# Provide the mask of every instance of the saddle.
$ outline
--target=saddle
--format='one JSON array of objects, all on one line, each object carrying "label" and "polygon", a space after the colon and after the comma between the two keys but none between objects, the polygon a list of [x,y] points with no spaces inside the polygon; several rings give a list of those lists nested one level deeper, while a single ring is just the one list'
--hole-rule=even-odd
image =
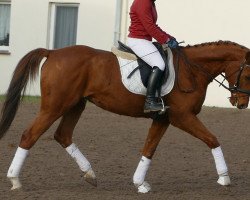
[{"label": "saddle", "polygon": [[[118,42],[118,50],[126,53],[135,55],[135,56],[137,59],[138,63],[138,67],[137,67],[129,74],[128,78],[131,78],[134,73],[138,70],[140,71],[141,78],[143,85],[147,88],[149,76],[150,76],[152,69],[153,68],[149,65],[138,56],[135,54],[131,48],[119,41]],[[165,76],[163,80],[162,81],[161,85],[166,81],[169,75],[168,62],[166,53],[163,48],[162,45],[157,42],[153,42],[153,43],[160,53],[165,63],[165,73],[164,71]]]}]

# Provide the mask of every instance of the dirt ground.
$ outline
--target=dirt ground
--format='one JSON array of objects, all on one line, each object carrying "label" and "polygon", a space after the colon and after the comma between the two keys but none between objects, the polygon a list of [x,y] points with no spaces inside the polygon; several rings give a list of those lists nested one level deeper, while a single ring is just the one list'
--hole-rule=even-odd
[{"label": "dirt ground", "polygon": [[89,103],[74,131],[74,141],[90,161],[98,179],[98,187],[95,188],[83,181],[82,175],[76,164],[61,146],[54,141],[53,133],[58,125],[58,121],[45,133],[31,150],[20,177],[23,185],[23,189],[16,191],[10,191],[11,186],[6,174],[20,140],[22,132],[34,118],[39,107],[39,103],[23,103],[20,107],[12,126],[6,135],[0,142],[0,199],[18,200],[23,199],[51,199],[55,200],[84,199],[99,200],[114,199],[131,200],[143,199],[192,200],[196,199],[209,200],[250,200],[250,194],[250,110],[225,109],[204,107],[199,117],[205,124],[218,138],[223,148],[224,153],[230,172],[232,184],[230,187],[223,187],[218,185],[216,171],[210,149],[200,141],[171,126],[160,143],[155,155],[150,169],[146,179],[152,186],[152,191],[148,194],[138,194],[132,183],[132,177],[140,158],[140,152],[143,146],[151,120],[147,119],[137,119],[118,115],[104,111]]}]

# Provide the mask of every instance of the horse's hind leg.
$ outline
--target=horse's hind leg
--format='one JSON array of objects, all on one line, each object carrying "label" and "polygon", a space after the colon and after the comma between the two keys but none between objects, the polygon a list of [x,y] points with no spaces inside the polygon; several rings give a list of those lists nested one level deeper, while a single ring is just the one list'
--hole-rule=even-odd
[{"label": "horse's hind leg", "polygon": [[26,130],[25,130],[23,134],[18,148],[11,164],[8,171],[7,176],[9,178],[13,185],[12,190],[17,189],[21,187],[21,184],[19,180],[19,176],[21,169],[28,154],[29,150],[36,142],[43,133],[52,125],[54,121],[60,117],[60,113],[53,111],[48,112],[48,111],[41,110],[35,120],[30,127]]},{"label": "horse's hind leg", "polygon": [[59,126],[54,136],[55,140],[63,147],[76,162],[81,170],[84,174],[84,177],[85,181],[86,181],[94,186],[97,186],[96,176],[95,175],[88,160],[86,158],[80,151],[76,145],[72,142],[72,139],[73,131],[84,109],[86,104],[86,100],[81,100],[78,104],[73,107],[66,113],[63,116]]}]

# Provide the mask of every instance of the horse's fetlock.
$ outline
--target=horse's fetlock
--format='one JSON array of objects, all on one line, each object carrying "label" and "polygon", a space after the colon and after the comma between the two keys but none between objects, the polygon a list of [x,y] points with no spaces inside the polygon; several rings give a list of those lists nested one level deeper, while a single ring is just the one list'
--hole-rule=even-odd
[{"label": "horse's fetlock", "polygon": [[65,148],[71,144],[72,142],[72,141],[71,137],[65,138],[62,137],[60,133],[59,135],[59,132],[56,132],[54,135],[54,139],[64,148]]},{"label": "horse's fetlock", "polygon": [[54,134],[54,138],[59,144],[61,141],[59,135],[56,133]]},{"label": "horse's fetlock", "polygon": [[207,144],[209,147],[209,148],[214,149],[218,147],[219,145],[220,147],[220,145],[216,137],[212,135],[209,137],[205,139],[207,140],[205,140]]}]

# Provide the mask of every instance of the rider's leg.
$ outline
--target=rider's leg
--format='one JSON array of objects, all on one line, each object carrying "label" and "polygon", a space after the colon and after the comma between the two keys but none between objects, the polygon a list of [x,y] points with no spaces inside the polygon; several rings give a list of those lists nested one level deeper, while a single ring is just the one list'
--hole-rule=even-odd
[{"label": "rider's leg", "polygon": [[144,108],[144,112],[157,111],[159,111],[163,109],[163,107],[162,103],[157,101],[156,94],[157,89],[161,86],[161,83],[165,67],[165,63],[160,53],[157,48],[153,45],[151,41],[146,40],[142,39],[128,38],[128,46],[143,60],[153,68],[150,76],[148,82],[146,97],[145,105]]},{"label": "rider's leg", "polygon": [[145,113],[153,111],[159,111],[164,108],[163,107],[162,103],[158,101],[158,99],[156,96],[156,92],[158,88],[159,88],[161,84],[160,85],[163,75],[163,71],[161,70],[157,67],[153,67],[153,69],[148,80],[148,83],[146,97],[144,108],[144,111]]}]

